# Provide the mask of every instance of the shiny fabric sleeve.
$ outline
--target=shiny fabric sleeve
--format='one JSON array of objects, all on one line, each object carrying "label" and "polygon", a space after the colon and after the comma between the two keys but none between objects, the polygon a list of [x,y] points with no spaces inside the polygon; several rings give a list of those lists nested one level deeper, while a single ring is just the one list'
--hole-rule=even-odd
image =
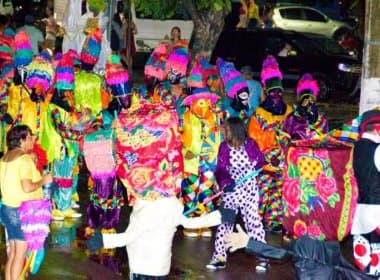
[{"label": "shiny fabric sleeve", "polygon": [[234,181],[230,176],[229,171],[228,173],[227,167],[229,164],[229,150],[228,146],[226,142],[222,142],[219,148],[217,163],[215,174],[216,179],[220,187],[222,188],[230,184],[234,183]]},{"label": "shiny fabric sleeve", "polygon": [[254,115],[250,120],[248,126],[248,133],[249,137],[250,137],[256,141],[261,151],[263,151],[275,145],[276,141],[276,135],[274,130],[270,130],[266,131],[262,129],[260,124],[256,117]]},{"label": "shiny fabric sleeve", "polygon": [[248,155],[251,162],[256,162],[256,164],[255,168],[257,169],[262,167],[265,163],[265,158],[263,154],[260,150],[256,142],[253,140],[249,138],[247,139],[246,150]]}]

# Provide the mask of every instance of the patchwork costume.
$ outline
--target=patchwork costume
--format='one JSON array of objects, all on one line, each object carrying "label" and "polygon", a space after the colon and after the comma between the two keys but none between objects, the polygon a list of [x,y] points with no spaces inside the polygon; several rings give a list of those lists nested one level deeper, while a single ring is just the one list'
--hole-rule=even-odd
[{"label": "patchwork costume", "polygon": [[282,184],[283,184],[282,169],[284,162],[284,156],[282,148],[286,143],[281,130],[281,126],[286,118],[293,110],[290,106],[283,103],[281,95],[282,91],[282,74],[278,68],[278,64],[274,57],[270,56],[263,62],[261,76],[262,82],[265,86],[266,98],[260,105],[253,114],[248,125],[248,135],[257,142],[258,146],[265,156],[267,164],[271,170],[264,170],[264,174],[260,177],[260,214],[262,215],[264,224],[270,229],[276,229],[282,225],[283,219]]}]

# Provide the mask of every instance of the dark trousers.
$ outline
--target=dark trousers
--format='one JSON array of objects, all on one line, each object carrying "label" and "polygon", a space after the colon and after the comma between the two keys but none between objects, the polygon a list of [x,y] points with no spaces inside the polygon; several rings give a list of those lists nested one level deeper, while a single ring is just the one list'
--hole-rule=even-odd
[{"label": "dark trousers", "polygon": [[130,273],[130,280],[166,280],[167,278],[167,276],[152,276],[140,274],[132,273]]}]

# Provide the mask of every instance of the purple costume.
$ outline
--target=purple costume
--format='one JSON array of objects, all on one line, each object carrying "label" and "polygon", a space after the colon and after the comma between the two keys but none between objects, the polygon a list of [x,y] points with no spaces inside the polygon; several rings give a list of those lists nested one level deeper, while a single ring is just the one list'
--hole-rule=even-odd
[{"label": "purple costume", "polygon": [[284,122],[282,128],[283,131],[289,134],[292,140],[305,140],[314,139],[320,136],[324,135],[328,133],[328,124],[327,119],[325,115],[319,112],[316,120],[314,123],[310,123],[307,117],[299,115],[297,111],[295,111],[287,117]]},{"label": "purple costume", "polygon": [[[262,167],[265,162],[265,159],[258,146],[252,139],[248,138],[244,144],[238,148],[234,148],[230,146],[224,141],[220,146],[218,154],[217,168],[215,174],[218,184],[223,188],[228,185],[234,184],[247,175]],[[250,237],[260,241],[265,242],[265,234],[259,213],[259,192],[255,176],[252,176],[243,182],[236,185],[233,192],[225,193],[222,198],[223,207],[233,209],[237,212],[240,210],[245,226],[247,232]],[[215,249],[211,261],[218,260],[226,261],[227,257],[226,249],[224,241],[224,236],[233,231],[234,224],[221,224],[217,230],[215,242]]]}]

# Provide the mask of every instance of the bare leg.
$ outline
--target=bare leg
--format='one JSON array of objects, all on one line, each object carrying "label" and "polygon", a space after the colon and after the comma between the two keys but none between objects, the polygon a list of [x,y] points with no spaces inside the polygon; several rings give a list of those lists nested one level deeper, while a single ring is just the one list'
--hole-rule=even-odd
[{"label": "bare leg", "polygon": [[13,262],[13,261],[15,254],[15,242],[14,240],[10,240],[9,242],[8,240],[7,255],[7,261],[5,267],[5,280],[11,280],[11,265]]},{"label": "bare leg", "polygon": [[26,242],[25,241],[15,240],[15,255],[12,263],[11,270],[11,280],[19,280],[20,275],[22,271],[24,262],[25,260],[27,249],[28,247]]}]

